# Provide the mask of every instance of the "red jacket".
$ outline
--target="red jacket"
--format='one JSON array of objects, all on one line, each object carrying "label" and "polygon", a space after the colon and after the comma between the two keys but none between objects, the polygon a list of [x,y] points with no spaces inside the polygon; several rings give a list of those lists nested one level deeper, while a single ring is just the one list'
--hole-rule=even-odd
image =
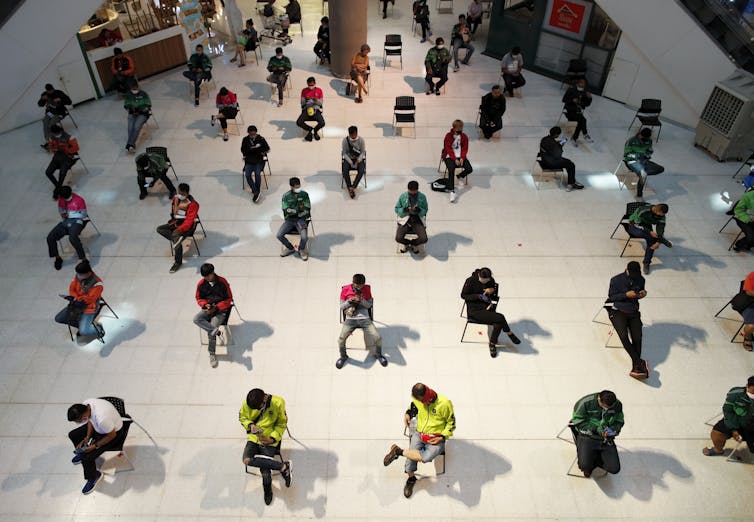
[{"label": "red jacket", "polygon": [[230,106],[235,107],[237,104],[237,98],[235,93],[228,91],[228,93],[225,97],[218,93],[216,97],[216,106]]},{"label": "red jacket", "polygon": [[224,311],[229,309],[233,303],[233,298],[231,289],[226,279],[215,274],[214,284],[211,284],[202,277],[197,285],[195,297],[198,305],[202,308],[208,304],[214,304],[219,311]]},{"label": "red jacket", "polygon": [[[124,76],[132,76],[135,70],[135,65],[134,61],[130,56],[125,53],[113,57],[111,61],[111,72],[114,74],[120,74]],[[121,72],[117,68],[122,68]]]},{"label": "red jacket", "polygon": [[[356,296],[356,294],[351,283],[342,287],[340,298],[341,301],[347,301],[352,297]],[[372,298],[371,289],[370,285],[366,284],[362,288],[361,297],[364,299],[371,300]]]},{"label": "red jacket", "polygon": [[[447,156],[454,160],[457,159],[452,148],[455,133],[451,128],[451,131],[446,134],[444,140],[444,145],[442,155],[443,161]],[[461,132],[460,139],[461,137],[461,152],[460,159],[464,160],[466,158],[468,150],[468,137],[465,133]]]},{"label": "red jacket", "polygon": [[97,307],[97,303],[103,292],[103,286],[102,281],[98,276],[94,275],[94,276],[97,281],[94,286],[90,288],[88,293],[83,293],[82,287],[78,278],[75,276],[69,286],[69,294],[76,300],[85,302],[88,306],[84,309],[83,313],[87,314],[94,313]]},{"label": "red jacket", "polygon": [[186,210],[186,214],[185,218],[181,217],[178,217],[178,206],[181,202],[177,195],[173,197],[171,209],[171,218],[176,219],[183,219],[183,222],[176,228],[182,232],[188,232],[194,224],[198,216],[199,204],[189,195],[189,204]]},{"label": "red jacket", "polygon": [[50,138],[48,149],[51,153],[60,152],[70,157],[75,155],[79,150],[79,146],[76,138],[71,136],[64,132],[59,140],[52,136]]}]

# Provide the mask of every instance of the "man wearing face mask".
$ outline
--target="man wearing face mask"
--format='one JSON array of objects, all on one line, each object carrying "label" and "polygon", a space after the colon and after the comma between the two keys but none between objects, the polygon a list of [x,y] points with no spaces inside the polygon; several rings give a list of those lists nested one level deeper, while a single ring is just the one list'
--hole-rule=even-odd
[{"label": "man wearing face mask", "polygon": [[98,309],[99,301],[103,291],[103,284],[101,279],[94,274],[88,261],[83,259],[75,268],[76,274],[69,286],[69,295],[64,297],[69,301],[69,305],[55,316],[55,322],[79,327],[77,336],[97,336],[101,341],[105,334],[104,328],[99,324],[93,324]]},{"label": "man wearing face mask", "polygon": [[252,200],[255,204],[259,199],[261,192],[262,173],[270,148],[265,138],[257,133],[257,126],[251,125],[247,129],[247,136],[242,139],[241,150],[244,160],[244,175],[247,182],[252,191]]},{"label": "man wearing face mask", "polygon": [[446,397],[436,392],[424,384],[418,383],[413,386],[411,391],[412,399],[404,417],[404,422],[410,433],[409,449],[402,449],[394,443],[382,461],[385,467],[402,456],[406,458],[405,471],[409,476],[404,487],[404,497],[411,498],[416,480],[417,462],[430,462],[440,455],[444,453],[446,440],[452,436],[456,428],[456,421],[452,402]]},{"label": "man wearing face mask", "polygon": [[[60,124],[55,124],[51,126],[51,135],[48,146],[48,150],[53,153],[53,157],[46,170],[45,174],[54,186],[53,199],[57,199],[57,191],[62,187],[67,173],[72,167],[78,159],[79,146],[76,138],[66,133]],[[58,173],[58,180],[55,179],[54,174],[57,169]]]},{"label": "man wearing face mask", "polygon": [[481,98],[479,127],[484,135],[485,139],[490,139],[498,131],[503,128],[502,118],[506,110],[506,100],[502,93],[499,85],[494,85],[489,93],[488,93]]},{"label": "man wearing face mask", "polygon": [[632,362],[632,367],[629,376],[639,379],[646,379],[649,375],[649,369],[646,361],[641,358],[642,346],[642,323],[639,308],[639,300],[646,297],[645,281],[641,274],[641,265],[635,261],[631,261],[624,272],[613,277],[610,281],[607,303],[613,303],[608,313],[611,322]]},{"label": "man wearing face mask", "polygon": [[176,272],[182,264],[183,252],[183,241],[196,227],[196,220],[198,215],[199,205],[190,194],[190,188],[188,184],[184,183],[180,183],[178,187],[178,193],[172,198],[170,220],[165,224],[156,228],[157,233],[171,241],[171,247],[174,251],[174,263],[170,269],[170,273]]},{"label": "man wearing face mask", "polygon": [[[300,99],[301,113],[296,122],[297,126],[306,132],[305,140],[311,142],[313,139],[319,141],[321,138],[318,131],[325,126],[325,121],[322,114],[323,104],[323,94],[322,89],[316,86],[316,81],[314,77],[309,77],[307,80],[307,87],[302,89]],[[316,121],[316,125],[313,129],[305,122]]]},{"label": "man wearing face mask", "polygon": [[569,159],[562,156],[563,146],[569,139],[561,137],[561,130],[559,126],[555,126],[550,129],[548,136],[541,139],[540,144],[540,151],[538,157],[540,164],[543,169],[565,169],[567,174],[566,191],[579,190],[585,187],[576,181],[575,176],[575,164]]},{"label": "man wearing face mask", "polygon": [[305,191],[301,190],[301,183],[298,177],[292,177],[289,181],[291,190],[285,193],[282,198],[282,208],[284,220],[278,232],[276,237],[283,245],[280,256],[285,257],[296,252],[295,248],[285,236],[293,231],[297,231],[300,237],[298,251],[300,258],[304,261],[308,261],[308,252],[306,248],[308,237],[308,225],[311,218],[311,203],[308,195]]},{"label": "man wearing face mask", "polygon": [[714,425],[710,434],[713,446],[703,448],[703,454],[707,456],[719,456],[724,454],[724,447],[727,439],[732,438],[737,442],[745,441],[750,452],[754,453],[754,375],[748,378],[746,387],[734,387],[729,390],[722,408],[724,417]]},{"label": "man wearing face mask", "polygon": [[66,106],[72,105],[72,101],[67,94],[60,90],[55,89],[53,85],[48,83],[45,88],[38,101],[38,107],[44,107],[45,114],[42,120],[43,124],[44,143],[40,146],[45,149],[49,149],[49,143],[52,134],[51,127],[59,123],[66,116],[67,112]]},{"label": "man wearing face mask", "polygon": [[458,18],[458,23],[453,26],[451,33],[451,43],[453,51],[454,69],[453,69],[455,73],[460,69],[458,57],[459,49],[463,48],[466,49],[466,54],[462,63],[465,65],[469,65],[469,61],[475,49],[471,42],[471,36],[469,28],[466,21],[466,16],[462,14]]},{"label": "man wearing face mask", "polygon": [[195,298],[201,309],[194,317],[193,322],[202,329],[206,331],[208,336],[208,347],[210,367],[216,368],[218,364],[216,356],[216,337],[221,334],[220,326],[226,323],[233,303],[233,297],[231,289],[226,279],[215,274],[213,265],[205,262],[200,268],[201,278],[197,284]]},{"label": "man wearing face mask", "polygon": [[96,469],[96,459],[102,454],[115,448],[121,448],[128,431],[123,429],[124,423],[114,405],[105,399],[96,399],[92,398],[70,406],[67,412],[67,418],[69,422],[73,422],[82,425],[69,432],[69,438],[75,447],[74,456],[72,460],[73,465],[81,464],[86,482],[82,494],[88,494],[93,491],[102,477],[102,473]]},{"label": "man wearing face mask", "polygon": [[[169,198],[172,200],[176,194],[176,189],[172,182],[167,175],[168,167],[162,154],[151,152],[146,152],[139,155],[135,158],[135,162],[137,169],[137,182],[139,189],[139,199],[142,200],[146,198],[148,194],[147,188],[153,186],[157,180],[161,180],[169,192]],[[147,183],[146,178],[152,178],[151,182]]]},{"label": "man wearing face mask", "polygon": [[[342,176],[351,199],[355,198],[355,191],[365,173],[366,163],[365,165],[366,152],[364,139],[358,135],[358,129],[355,125],[348,128],[348,136],[343,139],[342,146]],[[355,179],[352,183],[350,175],[351,170],[356,170],[357,174]]]},{"label": "man wearing face mask", "polygon": [[[410,248],[414,254],[424,254],[424,244],[428,241],[425,218],[428,211],[428,203],[425,195],[419,191],[418,181],[412,180],[407,185],[408,190],[400,196],[395,206],[395,210],[398,220],[395,239],[399,246],[398,253],[404,253]],[[406,239],[407,234],[413,234],[418,236],[414,239]]]},{"label": "man wearing face mask", "polygon": [[207,81],[211,80],[212,76],[211,72],[212,68],[211,60],[203,51],[203,46],[200,44],[195,47],[195,53],[191,55],[187,64],[188,70],[183,72],[184,77],[185,77],[194,83],[195,106],[199,107],[200,87],[202,81]]},{"label": "man wearing face mask", "polygon": [[585,89],[586,83],[584,79],[579,79],[575,84],[567,90],[562,99],[565,114],[568,121],[576,121],[577,125],[572,137],[572,142],[574,146],[578,146],[578,138],[583,131],[585,141],[590,143],[594,142],[588,133],[587,126],[587,122],[582,110],[591,105],[592,101],[592,95]]},{"label": "man wearing face mask", "polygon": [[373,301],[370,285],[365,284],[365,276],[361,274],[355,274],[352,279],[352,284],[343,286],[340,295],[340,307],[344,316],[341,332],[338,341],[340,356],[336,363],[336,368],[340,369],[344,366],[348,359],[346,348],[346,340],[356,328],[363,328],[365,341],[367,348],[384,368],[389,363],[382,353],[382,339],[372,320],[369,311],[373,305]]},{"label": "man wearing face mask", "polygon": [[143,126],[151,115],[151,101],[147,93],[139,88],[138,84],[135,80],[131,80],[124,102],[124,108],[128,113],[128,135],[127,139],[126,150],[131,153],[135,153],[135,144]]},{"label": "man wearing face mask", "polygon": [[[445,136],[441,158],[445,163],[448,173],[446,189],[450,194],[450,202],[453,203],[456,199],[456,195],[454,182],[457,176],[459,187],[466,185],[468,183],[466,178],[473,170],[471,164],[467,158],[468,146],[468,137],[463,131],[463,121],[456,119],[452,124],[452,128]],[[456,175],[456,169],[462,169],[460,173]]]},{"label": "man wearing face mask", "polygon": [[[425,58],[425,68],[426,72],[425,81],[428,86],[427,96],[433,93],[438,96],[441,94],[440,90],[448,80],[447,74],[448,68],[451,58],[451,54],[445,47],[445,43],[443,38],[437,37],[435,47],[430,48]],[[432,79],[438,77],[439,81],[435,84]]]},{"label": "man wearing face mask", "polygon": [[468,318],[478,323],[493,326],[489,338],[489,349],[491,358],[497,357],[497,350],[498,338],[501,332],[505,332],[513,344],[520,344],[520,340],[511,330],[504,315],[496,311],[497,304],[499,299],[498,292],[498,287],[489,268],[484,267],[475,270],[465,282],[461,292],[461,297],[466,303]]},{"label": "man wearing face mask", "polygon": [[598,393],[589,394],[579,400],[575,405],[570,425],[574,435],[577,452],[578,467],[583,473],[584,477],[590,477],[595,467],[599,467],[612,474],[617,474],[620,470],[620,463],[614,439],[620,432],[624,424],[624,419],[621,402],[617,399],[614,391],[604,390]]},{"label": "man wearing face mask", "polygon": [[80,260],[85,260],[86,256],[79,236],[84,227],[87,216],[87,212],[85,200],[77,194],[73,193],[71,187],[63,186],[58,192],[58,211],[62,219],[50,232],[47,237],[47,241],[49,257],[54,259],[54,266],[56,270],[61,270],[64,261],[60,256],[58,250],[58,241],[67,235]]},{"label": "man wearing face mask", "polygon": [[644,239],[646,243],[645,253],[643,261],[643,272],[646,276],[650,271],[650,265],[655,251],[659,248],[661,244],[672,249],[672,243],[664,237],[666,222],[666,215],[669,211],[669,206],[664,203],[652,205],[648,204],[638,207],[629,218],[629,223],[625,228],[630,237]]},{"label": "man wearing face mask", "polygon": [[624,163],[629,169],[638,175],[636,196],[640,201],[643,196],[643,190],[648,176],[652,175],[656,175],[664,172],[664,167],[650,161],[653,154],[652,141],[652,132],[650,127],[641,128],[638,133],[627,141],[624,147]]},{"label": "man wearing face mask", "polygon": [[112,87],[116,89],[121,94],[125,94],[128,89],[129,83],[134,79],[135,63],[132,57],[116,47],[114,50],[114,54],[111,60],[111,71],[113,75],[113,82]]},{"label": "man wearing face mask", "polygon": [[271,57],[268,63],[267,70],[271,73],[267,78],[268,82],[276,85],[278,93],[278,107],[282,106],[283,104],[284,89],[290,73],[292,69],[292,65],[289,58],[284,56],[282,47],[277,47],[275,50],[275,56]]}]

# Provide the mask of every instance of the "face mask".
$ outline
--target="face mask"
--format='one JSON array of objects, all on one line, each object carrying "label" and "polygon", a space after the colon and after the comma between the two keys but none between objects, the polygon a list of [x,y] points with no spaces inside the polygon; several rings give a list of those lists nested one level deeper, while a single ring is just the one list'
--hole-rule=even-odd
[{"label": "face mask", "polygon": [[138,94],[139,91],[137,90],[131,90],[130,92],[135,95]]},{"label": "face mask", "polygon": [[282,54],[280,55],[276,55],[276,56],[278,59],[282,58],[283,55]]},{"label": "face mask", "polygon": [[64,201],[70,202],[72,200],[72,196],[71,196],[65,199],[67,200]]},{"label": "face mask", "polygon": [[435,391],[427,387],[426,392],[421,401],[423,404],[428,405],[434,401],[437,397],[437,395]]},{"label": "face mask", "polygon": [[584,88],[582,87],[577,87],[577,90],[581,92],[582,91],[584,91]]},{"label": "face mask", "polygon": [[56,134],[52,136],[56,139],[60,139],[62,136],[62,134]]},{"label": "face mask", "polygon": [[184,201],[188,198],[186,196],[179,194],[178,193],[177,197],[180,201]]},{"label": "face mask", "polygon": [[490,279],[487,279],[479,278],[479,282],[483,284],[486,284],[490,282]]},{"label": "face mask", "polygon": [[436,46],[437,50],[441,50],[444,49],[444,45],[438,45]]},{"label": "face mask", "polygon": [[76,274],[76,278],[81,281],[82,280],[86,279],[87,277],[86,275],[78,274]]},{"label": "face mask", "polygon": [[748,399],[754,400],[754,394],[747,392],[746,392],[748,397],[750,398]]},{"label": "face mask", "polygon": [[293,188],[292,191],[297,194],[301,192],[301,188],[299,187],[295,188]]},{"label": "face mask", "polygon": [[462,130],[455,130],[455,134],[461,134],[462,132]]}]

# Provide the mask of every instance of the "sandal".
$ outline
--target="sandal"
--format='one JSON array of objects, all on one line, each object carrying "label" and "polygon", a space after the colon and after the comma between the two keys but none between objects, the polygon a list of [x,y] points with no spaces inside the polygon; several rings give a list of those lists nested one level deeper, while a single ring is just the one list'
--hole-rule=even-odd
[{"label": "sandal", "polygon": [[355,98],[355,103],[362,103],[363,101],[364,100],[360,97],[356,97],[358,98]]},{"label": "sandal", "polygon": [[743,343],[743,347],[746,351],[750,351],[750,353],[753,349],[753,338],[744,338]]},{"label": "sandal", "polygon": [[237,61],[238,60],[234,57],[235,58],[230,59],[230,62],[233,63]]},{"label": "sandal", "polygon": [[711,456],[709,457],[716,456],[722,456],[724,453],[724,451],[716,452],[713,448],[709,448],[705,447],[703,450],[703,454],[706,456]]}]

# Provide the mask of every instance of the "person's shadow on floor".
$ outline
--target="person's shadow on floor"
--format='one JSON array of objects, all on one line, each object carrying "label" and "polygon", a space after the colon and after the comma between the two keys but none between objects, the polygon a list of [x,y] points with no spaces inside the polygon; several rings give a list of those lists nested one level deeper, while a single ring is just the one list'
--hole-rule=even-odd
[{"label": "person's shadow on floor", "polygon": [[[241,320],[240,324],[234,324],[234,318],[231,316],[228,327],[230,329],[233,343],[227,346],[227,356],[218,356],[219,359],[228,359],[232,362],[244,365],[250,372],[253,368],[253,362],[250,353],[253,349],[255,343],[260,339],[273,336],[274,330],[267,322]],[[237,321],[238,317],[234,317]]]},{"label": "person's shadow on floor", "polygon": [[[405,366],[406,362],[400,350],[407,348],[406,339],[416,340],[420,340],[420,333],[404,325],[390,325],[377,321],[373,321],[382,339],[382,352],[389,364],[395,364],[401,366]],[[367,351],[364,360],[356,360],[349,356],[349,362],[347,363],[364,368],[369,368],[373,366],[376,361],[371,352]]]},{"label": "person's shadow on floor", "polygon": [[459,245],[470,245],[473,241],[471,238],[454,233],[448,232],[443,232],[435,235],[428,234],[428,242],[425,246],[426,254],[439,261],[448,261],[450,252],[455,252]]},{"label": "person's shadow on floor", "polygon": [[[659,322],[648,325],[644,325],[642,333],[642,357],[650,364],[650,377],[644,381],[647,385],[657,388],[661,386],[660,373],[657,368],[667,360],[670,350],[674,346],[695,351],[698,346],[706,342],[707,338],[707,332],[700,328],[680,323]],[[623,347],[615,335],[617,345]]]},{"label": "person's shadow on floor", "polygon": [[498,342],[503,345],[505,351],[521,355],[534,355],[540,353],[533,345],[533,337],[539,337],[548,338],[552,337],[552,333],[544,329],[535,321],[531,319],[522,319],[518,321],[510,323],[511,331],[520,338],[521,343],[517,345],[513,344],[505,333],[500,334]]},{"label": "person's shadow on floor", "polygon": [[620,499],[627,494],[643,502],[649,502],[652,498],[654,488],[657,487],[666,492],[672,488],[665,480],[666,475],[670,474],[680,480],[688,482],[693,476],[692,472],[677,459],[673,455],[655,450],[638,449],[630,451],[619,447],[619,454],[621,461],[621,473],[609,476],[594,481],[609,498]]}]

